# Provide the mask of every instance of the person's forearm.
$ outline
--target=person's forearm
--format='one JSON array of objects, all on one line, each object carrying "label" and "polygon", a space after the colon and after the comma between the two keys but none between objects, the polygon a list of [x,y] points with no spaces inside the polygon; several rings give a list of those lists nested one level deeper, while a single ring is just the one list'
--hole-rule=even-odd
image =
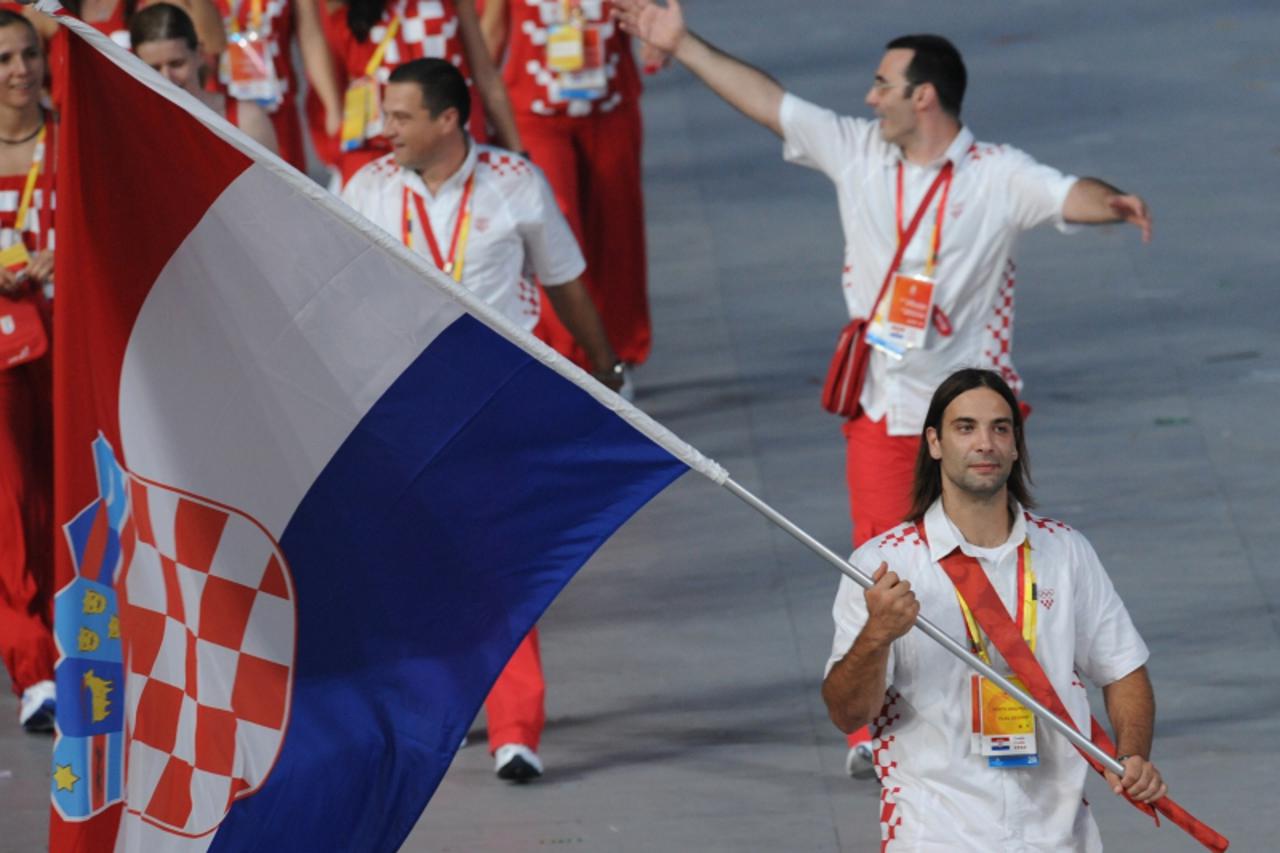
[{"label": "person's forearm", "polygon": [[54,37],[61,27],[54,18],[39,11],[32,6],[27,5],[22,8],[22,13],[36,30],[43,40],[47,42]]},{"label": "person's forearm", "polygon": [[1099,179],[1091,177],[1085,177],[1077,180],[1069,192],[1063,210],[1064,219],[1070,222],[1082,224],[1101,224],[1121,221],[1122,217],[1112,205],[1112,199],[1125,195],[1121,190]]},{"label": "person's forearm", "polygon": [[226,48],[226,36],[222,18],[212,0],[185,0],[184,4],[191,17],[201,49],[207,54],[216,55],[221,54]]},{"label": "person's forearm", "polygon": [[560,321],[584,350],[593,367],[593,372],[598,375],[607,373],[617,361],[617,356],[609,343],[601,320],[581,279],[575,279],[567,283],[556,286],[546,286],[544,289]]},{"label": "person's forearm", "polygon": [[691,32],[686,32],[674,54],[675,58],[684,65],[725,101],[745,115],[781,136],[780,108],[785,91],[777,81],[761,70],[723,52]]},{"label": "person's forearm", "polygon": [[877,715],[883,704],[886,685],[886,671],[891,643],[873,640],[864,632],[860,634],[847,654],[832,667],[822,685],[822,695],[832,722],[843,732],[850,733],[867,724]]},{"label": "person's forearm", "polygon": [[508,0],[488,0],[480,14],[480,26],[487,50],[492,60],[497,63],[501,57],[506,44],[508,32]]},{"label": "person's forearm", "polygon": [[459,0],[457,6],[460,34],[464,51],[474,80],[485,108],[486,116],[493,125],[499,143],[509,150],[520,152],[524,150],[515,121],[513,109],[505,86],[490,56],[481,31],[473,2],[469,0]]},{"label": "person's forearm", "polygon": [[1154,693],[1145,667],[1141,667],[1128,675],[1104,687],[1103,694],[1108,717],[1115,732],[1118,755],[1137,755],[1149,760],[1151,756],[1155,711]]},{"label": "person's forearm", "polygon": [[320,13],[314,0],[296,0],[296,17],[300,52],[307,77],[322,104],[327,115],[340,117],[342,108],[342,97],[338,87],[332,54],[326,41],[319,18]]}]

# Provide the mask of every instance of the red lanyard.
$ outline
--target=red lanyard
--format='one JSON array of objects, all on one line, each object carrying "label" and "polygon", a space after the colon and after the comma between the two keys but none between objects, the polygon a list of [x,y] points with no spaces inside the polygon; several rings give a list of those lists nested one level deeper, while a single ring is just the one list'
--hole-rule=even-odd
[{"label": "red lanyard", "polygon": [[[412,248],[412,217],[408,200],[412,196],[432,258],[437,267],[460,282],[461,274],[460,253],[465,255],[465,239],[462,235],[469,229],[470,210],[469,203],[474,184],[475,174],[474,168],[464,186],[449,247],[449,254],[447,258],[443,256],[435,236],[421,196],[414,192],[406,185],[403,190],[402,238],[405,246]],[[459,275],[454,275],[456,269]]]},{"label": "red lanyard", "polygon": [[942,193],[935,219],[931,242],[930,252],[926,262],[925,276],[930,277],[934,274],[940,244],[945,210],[953,175],[953,162],[947,161],[933,181],[913,216],[909,230],[903,230],[903,167],[900,159],[897,165],[896,186],[896,217],[899,245],[910,240],[938,188],[942,186]]}]

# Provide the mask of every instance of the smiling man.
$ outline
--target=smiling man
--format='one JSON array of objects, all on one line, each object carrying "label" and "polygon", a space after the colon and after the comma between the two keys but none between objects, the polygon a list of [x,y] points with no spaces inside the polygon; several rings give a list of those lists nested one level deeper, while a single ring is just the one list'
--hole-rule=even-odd
[{"label": "smiling man", "polygon": [[1090,731],[1089,702],[1081,676],[1101,686],[1125,776],[1107,778],[1114,791],[1146,803],[1161,798],[1167,790],[1150,758],[1155,700],[1145,667],[1148,651],[1087,539],[1064,524],[1031,514],[1027,453],[1017,401],[1008,385],[994,372],[967,368],[946,379],[931,399],[916,465],[910,519],[857,549],[852,560],[876,581],[868,591],[843,578],[834,606],[835,638],[822,693],[833,722],[847,732],[874,721],[876,767],[882,779],[881,834],[887,848],[926,851],[1054,850],[1101,851],[1098,830],[1082,794],[1089,766],[1062,734],[1036,725],[1029,712],[922,633],[909,630],[920,612],[1007,676],[1012,671],[981,628],[987,613],[952,581],[955,558],[977,563],[1025,641],[1080,731]]},{"label": "smiling man", "polygon": [[526,158],[505,150],[475,143],[466,131],[471,101],[464,77],[449,61],[420,59],[400,65],[391,74],[382,105],[385,131],[393,151],[359,170],[342,192],[343,200],[502,313],[518,327],[532,331],[539,318],[539,302],[534,277],[542,284],[556,313],[588,355],[595,377],[616,390],[621,384],[621,365],[606,339],[601,322],[580,279],[586,263],[542,173]]},{"label": "smiling man", "polygon": [[[960,54],[948,40],[938,35],[907,35],[889,41],[864,101],[875,113],[874,121],[843,116],[795,97],[767,74],[728,55],[686,29],[678,0],[661,7],[650,0],[613,0],[622,28],[680,61],[727,102],[783,139],[785,160],[823,171],[835,184],[845,242],[841,284],[849,317],[869,320],[866,335],[873,344],[861,393],[843,426],[854,547],[897,524],[905,515],[921,423],[931,394],[943,378],[961,366],[978,365],[998,371],[1018,393],[1022,384],[1012,362],[1015,281],[1014,248],[1019,232],[1048,222],[1069,231],[1069,223],[1131,222],[1149,239],[1152,222],[1145,202],[1098,179],[1067,176],[1008,146],[979,142],[959,118],[968,76]],[[870,754],[865,731],[851,736],[846,768],[852,775],[869,775]]]},{"label": "smiling man", "polygon": [[[434,263],[443,272],[487,302],[518,327],[531,332],[539,320],[540,301],[535,280],[540,281],[558,317],[586,353],[596,379],[616,391],[622,386],[623,371],[581,278],[584,259],[542,173],[525,158],[508,151],[475,143],[466,132],[471,100],[463,75],[449,61],[427,58],[403,64],[392,71],[383,101],[384,131],[393,151],[357,171],[341,195],[348,204]],[[543,766],[537,751],[545,720],[543,680],[536,627],[520,644],[486,700],[490,748],[499,778],[522,783],[543,775]]]}]

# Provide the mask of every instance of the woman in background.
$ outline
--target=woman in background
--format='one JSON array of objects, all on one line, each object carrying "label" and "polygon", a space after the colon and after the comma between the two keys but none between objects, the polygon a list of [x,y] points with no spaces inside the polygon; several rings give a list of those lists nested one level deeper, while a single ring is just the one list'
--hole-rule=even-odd
[{"label": "woman in background", "polygon": [[156,3],[140,10],[130,19],[129,32],[136,55],[171,82],[189,92],[271,151],[278,152],[276,135],[270,117],[262,107],[251,101],[243,101],[201,88],[199,81],[203,63],[193,22],[183,9],[170,3]]},{"label": "woman in background", "polygon": [[5,344],[33,331],[47,341],[53,276],[52,180],[53,124],[40,99],[46,64],[34,26],[21,14],[0,8],[0,345],[5,357],[0,363],[0,658],[20,699],[19,722],[30,732],[53,730],[55,705],[54,670],[56,651],[51,632],[53,571],[51,357],[47,354],[28,360]]}]

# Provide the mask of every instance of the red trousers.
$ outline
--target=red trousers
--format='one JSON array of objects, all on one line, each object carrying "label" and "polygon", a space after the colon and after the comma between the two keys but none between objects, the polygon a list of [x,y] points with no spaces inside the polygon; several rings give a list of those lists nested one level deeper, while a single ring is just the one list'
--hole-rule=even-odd
[{"label": "red trousers", "polygon": [[[853,526],[853,545],[855,549],[873,537],[896,526],[903,521],[910,507],[915,464],[920,445],[920,436],[888,436],[884,420],[872,421],[863,415],[845,422],[842,428],[846,439],[846,473]],[[863,727],[847,737],[850,747],[868,741],[870,737],[868,727]]]},{"label": "red trousers", "polygon": [[[647,266],[641,170],[642,123],[637,101],[623,102],[611,112],[579,118],[549,117],[519,112],[516,117],[521,139],[536,165],[544,172],[586,258],[585,285],[600,316],[610,343],[622,361],[638,365],[648,357],[652,343],[647,291]],[[559,352],[588,368],[585,354],[557,318],[543,294],[542,318],[536,333]]]},{"label": "red trousers", "polygon": [[[640,148],[642,132],[638,103],[624,104],[610,113],[584,118],[550,117],[516,114],[522,141],[536,165],[544,172],[587,260],[584,283],[599,313],[611,344],[622,360],[640,364],[648,357],[650,341]],[[545,722],[545,688],[535,627],[519,646],[486,700],[490,752],[507,743],[521,743],[536,751]],[[585,367],[589,367],[585,354],[556,316],[543,294],[542,317],[536,333],[558,351]]]},{"label": "red trousers", "polygon": [[888,436],[884,421],[871,421],[863,415],[845,422],[842,429],[846,439],[846,473],[853,526],[853,545],[855,549],[873,537],[900,524],[910,509],[911,491],[916,460],[920,445],[920,436]]},{"label": "red trousers", "polygon": [[535,626],[520,644],[495,684],[485,702],[488,725],[489,752],[493,754],[499,746],[511,743],[522,744],[537,752],[545,720],[544,700],[545,688],[541,665],[537,630]]},{"label": "red trousers", "polygon": [[49,357],[0,372],[0,654],[16,694],[40,681],[53,679],[56,652],[51,633],[53,572],[52,485],[52,419]]}]

